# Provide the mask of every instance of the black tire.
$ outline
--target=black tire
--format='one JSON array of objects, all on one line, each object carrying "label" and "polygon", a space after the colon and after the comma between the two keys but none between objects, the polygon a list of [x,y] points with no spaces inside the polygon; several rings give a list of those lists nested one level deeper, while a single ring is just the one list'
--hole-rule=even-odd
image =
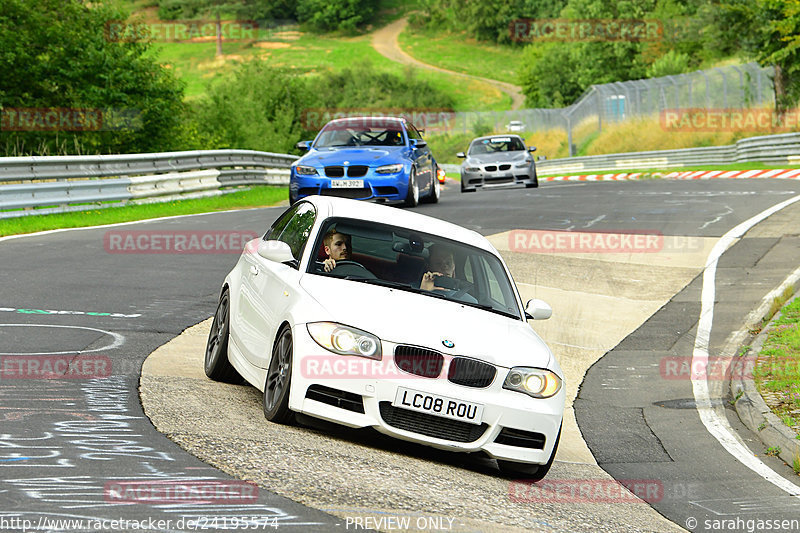
[{"label": "black tire", "polygon": [[292,194],[291,190],[290,188],[289,195],[289,204],[291,205],[295,204],[298,200],[298,198],[297,196]]},{"label": "black tire", "polygon": [[551,455],[547,463],[540,465],[515,462],[511,461],[497,460],[498,466],[501,472],[508,477],[517,478],[523,478],[528,481],[535,482],[541,481],[548,473],[554,461],[560,440],[561,432],[561,426]]},{"label": "black tire", "polygon": [[287,325],[280,330],[276,338],[264,388],[263,407],[265,417],[270,421],[282,424],[289,424],[293,422],[294,414],[288,407],[291,384],[293,351],[292,335],[291,328]]},{"label": "black tire", "polygon": [[461,192],[463,193],[472,192],[476,192],[476,188],[465,188],[463,179],[464,180],[463,176],[462,175],[461,184]]},{"label": "black tire", "polygon": [[419,186],[417,182],[415,169],[412,167],[409,179],[407,194],[404,204],[407,207],[416,207],[419,202]]},{"label": "black tire", "polygon": [[230,297],[227,287],[221,295],[214,317],[207,342],[204,363],[205,374],[212,380],[229,383],[242,383],[242,378],[230,362],[228,358],[229,324],[230,312]]},{"label": "black tire", "polygon": [[528,183],[525,184],[525,187],[528,188],[539,188],[538,177],[535,176],[532,182]]},{"label": "black tire", "polygon": [[433,179],[431,183],[431,189],[429,194],[425,198],[420,201],[427,203],[433,204],[438,203],[441,193],[441,186],[438,177],[438,169],[435,165],[433,168]]}]

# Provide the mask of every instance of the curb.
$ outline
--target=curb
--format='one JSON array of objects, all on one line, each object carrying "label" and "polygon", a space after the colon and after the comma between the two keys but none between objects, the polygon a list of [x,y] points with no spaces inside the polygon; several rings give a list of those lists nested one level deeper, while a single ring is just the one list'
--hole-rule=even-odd
[{"label": "curb", "polygon": [[[792,468],[795,458],[800,458],[800,441],[796,438],[795,433],[776,416],[766,404],[759,392],[752,378],[743,373],[737,378],[733,378],[730,383],[730,389],[734,399],[741,393],[740,398],[733,404],[740,419],[748,429],[758,436],[766,448],[778,448],[782,451],[777,456]],[[749,350],[753,353],[756,359],[772,327],[772,320],[780,315],[780,311],[794,299],[799,293],[795,292],[775,315],[768,325],[757,335]]]},{"label": "curb", "polygon": [[539,176],[540,181],[606,181],[639,180],[644,175],[648,175],[650,179],[661,178],[665,179],[686,180],[729,179],[769,178],[782,179],[800,179],[800,169],[758,169],[752,170],[726,171],[722,170],[706,171],[689,171],[664,173],[660,171],[654,172],[619,173],[591,174],[571,175]]}]

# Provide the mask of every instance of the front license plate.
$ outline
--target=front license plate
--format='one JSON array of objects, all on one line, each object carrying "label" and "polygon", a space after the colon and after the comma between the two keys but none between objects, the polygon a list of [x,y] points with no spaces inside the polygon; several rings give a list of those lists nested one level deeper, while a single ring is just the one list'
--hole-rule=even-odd
[{"label": "front license plate", "polygon": [[364,180],[352,179],[354,180],[331,180],[331,188],[364,188]]},{"label": "front license plate", "polygon": [[393,406],[417,411],[473,424],[481,425],[484,405],[464,401],[428,393],[421,392],[400,387],[397,391]]}]

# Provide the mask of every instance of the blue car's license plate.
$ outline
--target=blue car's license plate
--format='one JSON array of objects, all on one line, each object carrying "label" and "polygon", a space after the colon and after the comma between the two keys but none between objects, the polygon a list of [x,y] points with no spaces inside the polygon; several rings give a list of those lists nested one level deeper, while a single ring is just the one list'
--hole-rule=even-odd
[{"label": "blue car's license plate", "polygon": [[356,179],[352,179],[350,180],[331,180],[331,188],[364,188],[364,180]]}]

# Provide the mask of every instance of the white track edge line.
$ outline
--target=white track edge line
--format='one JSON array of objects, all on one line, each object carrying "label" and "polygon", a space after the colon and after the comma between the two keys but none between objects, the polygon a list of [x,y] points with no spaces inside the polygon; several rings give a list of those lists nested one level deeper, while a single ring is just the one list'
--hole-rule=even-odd
[{"label": "white track edge line", "polygon": [[[741,223],[723,235],[711,251],[704,270],[701,300],[701,310],[693,352],[691,368],[703,368],[707,370],[709,340],[713,321],[715,294],[715,279],[718,259],[738,238],[755,225],[780,210],[800,200],[800,195],[773,206]],[[704,425],[711,435],[737,460],[770,483],[793,496],[800,498],[800,488],[774,471],[753,454],[738,438],[729,423],[712,408],[706,374],[697,378],[693,377],[692,382],[697,411]]]}]

